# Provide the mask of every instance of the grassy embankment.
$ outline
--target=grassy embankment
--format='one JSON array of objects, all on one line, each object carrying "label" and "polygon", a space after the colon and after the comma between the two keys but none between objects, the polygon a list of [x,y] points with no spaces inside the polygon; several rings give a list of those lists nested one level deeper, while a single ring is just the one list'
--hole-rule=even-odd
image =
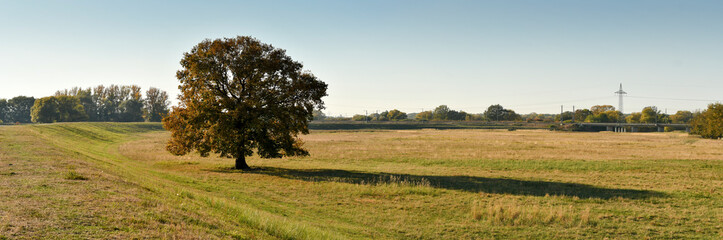
[{"label": "grassy embankment", "polygon": [[90,238],[273,238],[296,239],[383,238],[684,238],[721,238],[723,215],[723,142],[696,138],[680,133],[578,133],[541,131],[471,130],[340,131],[314,131],[304,138],[312,157],[265,160],[252,157],[249,162],[260,169],[250,172],[230,171],[233,161],[219,158],[201,158],[195,155],[179,157],[166,153],[163,148],[168,135],[156,124],[73,123],[0,127],[0,237],[19,238],[69,237]]}]

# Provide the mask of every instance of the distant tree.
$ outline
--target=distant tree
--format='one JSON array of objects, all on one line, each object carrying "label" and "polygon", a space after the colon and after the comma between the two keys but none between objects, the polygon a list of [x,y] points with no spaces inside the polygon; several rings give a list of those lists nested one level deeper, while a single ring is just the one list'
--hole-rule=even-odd
[{"label": "distant tree", "polygon": [[554,121],[558,122],[561,121],[561,117],[562,119],[562,121],[568,121],[572,120],[574,116],[573,112],[569,111],[566,111],[561,114],[557,114],[555,117]]},{"label": "distant tree", "polygon": [[378,121],[380,118],[380,114],[376,113],[372,113],[368,115],[370,121]]},{"label": "distant tree", "polygon": [[371,118],[368,116],[357,114],[352,117],[353,122],[354,121],[371,121]]},{"label": "distant tree", "polygon": [[588,116],[592,114],[592,111],[591,111],[587,109],[576,109],[574,113],[574,118],[576,122],[584,122],[587,117]]},{"label": "distant tree", "polygon": [[9,107],[8,103],[6,99],[0,99],[0,121],[6,122],[10,122],[8,121],[9,113]]},{"label": "distant tree", "polygon": [[387,117],[389,120],[396,121],[407,119],[407,114],[396,109],[395,109],[388,112]]},{"label": "distant tree", "polygon": [[62,122],[69,122],[86,121],[88,118],[87,114],[79,98],[75,96],[59,96],[54,98],[57,103],[58,114],[57,121]]},{"label": "distant tree", "polygon": [[382,112],[378,115],[376,120],[379,121],[388,121],[390,120],[388,116],[389,115],[389,111],[384,111]]},{"label": "distant tree", "polygon": [[514,121],[521,120],[521,116],[516,113],[513,110],[507,109],[498,104],[496,104],[488,107],[486,111],[483,114],[488,121]]},{"label": "distant tree", "polygon": [[30,111],[35,102],[35,97],[18,96],[8,100],[9,110],[10,114],[9,119],[11,122],[30,123],[31,121]]},{"label": "distant tree", "polygon": [[31,118],[32,122],[41,123],[50,123],[58,121],[60,116],[58,108],[58,103],[56,98],[51,96],[52,97],[46,97],[35,100],[34,104],[31,111]]},{"label": "distant tree", "polygon": [[433,119],[433,113],[430,111],[424,111],[417,114],[416,114],[415,118],[416,120],[425,121],[429,121]]},{"label": "distant tree", "polygon": [[626,117],[626,122],[629,123],[640,123],[640,118],[641,120],[642,113],[638,112],[634,112],[632,113]]},{"label": "distant tree", "polygon": [[644,107],[641,113],[640,122],[645,123],[658,123],[661,117],[660,114],[660,110],[656,109],[658,108],[654,106]]},{"label": "distant tree", "polygon": [[94,103],[95,107],[95,114],[89,114],[89,116],[95,115],[95,121],[110,121],[110,117],[113,110],[110,109],[110,103],[107,98],[107,93],[105,86],[101,85],[97,85],[93,90],[92,99]]},{"label": "distant tree", "polygon": [[205,40],[186,53],[181,61],[182,70],[177,72],[181,93],[179,106],[174,108],[170,115],[163,120],[164,127],[171,132],[171,138],[167,145],[167,150],[176,155],[183,155],[195,150],[203,156],[208,156],[210,152],[216,153],[223,157],[232,157],[236,159],[235,169],[249,169],[245,159],[255,152],[262,158],[279,158],[283,156],[308,155],[308,151],[302,148],[302,143],[298,138],[298,134],[308,134],[308,124],[313,115],[314,110],[323,108],[322,97],[326,96],[327,85],[308,72],[302,71],[302,64],[293,60],[285,54],[285,50],[275,48],[250,37],[236,37],[223,39]]},{"label": "distant tree", "polygon": [[447,120],[462,121],[466,120],[468,115],[466,112],[462,111],[450,110],[447,114]]},{"label": "distant tree", "polygon": [[118,105],[119,111],[119,116],[117,120],[123,122],[139,122],[143,121],[143,107],[144,105],[141,93],[141,88],[135,84],[130,86],[123,86],[123,92],[122,101],[120,105]]},{"label": "distant tree", "polygon": [[719,103],[708,104],[708,108],[693,118],[691,122],[692,129],[690,133],[699,135],[704,138],[717,139],[723,137],[723,104]]},{"label": "distant tree", "polygon": [[111,85],[106,88],[106,97],[105,102],[106,106],[105,110],[108,111],[105,113],[108,121],[116,122],[120,120],[121,116],[120,117],[121,112],[120,107],[121,103],[124,101],[125,93],[126,89],[121,86],[115,85]]},{"label": "distant tree", "polygon": [[693,119],[694,115],[692,112],[682,110],[684,111],[677,111],[676,114],[670,116],[672,123],[680,124],[684,124],[691,123],[689,122]]},{"label": "distant tree", "polygon": [[527,122],[541,121],[540,115],[534,112],[524,115],[521,116],[523,119],[524,120]]},{"label": "distant tree", "polygon": [[597,115],[602,113],[611,111],[615,111],[615,107],[614,107],[610,105],[596,105],[592,107],[591,106],[590,111],[593,113],[591,114]]},{"label": "distant tree", "polygon": [[88,117],[79,99],[75,96],[61,95],[59,96],[53,96],[37,99],[31,109],[31,118],[32,122],[42,123],[63,122],[68,122],[85,121]]},{"label": "distant tree", "polygon": [[618,122],[624,120],[621,112],[615,110],[614,106],[608,105],[596,105],[590,108],[590,114],[585,118],[585,122],[600,123],[609,123]]},{"label": "distant tree", "polygon": [[168,100],[168,96],[166,92],[161,90],[157,88],[151,87],[146,93],[146,97],[144,101],[144,120],[151,122],[160,122],[164,116],[168,115],[170,102]]},{"label": "distant tree", "polygon": [[483,114],[488,121],[503,121],[504,119],[504,109],[501,105],[497,104],[488,107],[486,111]]},{"label": "distant tree", "polygon": [[484,120],[484,118],[483,114],[466,114],[465,119],[467,121],[480,121]]},{"label": "distant tree", "polygon": [[448,114],[451,110],[450,109],[447,105],[441,105],[437,107],[436,107],[433,112],[433,120],[448,120],[449,118]]},{"label": "distant tree", "polygon": [[84,109],[85,113],[88,117],[87,121],[98,121],[97,108],[96,103],[93,99],[93,96],[91,88],[83,89],[79,87],[72,87],[74,88],[57,91],[55,94],[56,97],[61,96],[72,96],[77,97]]},{"label": "distant tree", "polygon": [[327,117],[322,111],[317,109],[318,110],[313,110],[312,115],[313,120],[323,120]]}]

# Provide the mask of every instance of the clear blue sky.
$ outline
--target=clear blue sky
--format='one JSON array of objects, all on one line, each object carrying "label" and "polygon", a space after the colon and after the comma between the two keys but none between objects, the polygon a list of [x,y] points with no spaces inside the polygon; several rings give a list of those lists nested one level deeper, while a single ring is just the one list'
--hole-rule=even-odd
[{"label": "clear blue sky", "polygon": [[557,113],[563,104],[567,110],[601,104],[618,105],[614,93],[621,82],[630,96],[625,99],[625,112],[639,111],[645,106],[654,105],[669,112],[702,109],[711,101],[723,99],[723,1],[577,1],[504,1],[264,1],[250,2],[228,1],[0,1],[0,99],[23,95],[39,97],[51,95],[57,90],[76,86],[89,87],[101,84],[137,84],[146,89],[150,86],[162,88],[174,96],[178,95],[176,75],[182,55],[203,39],[249,35],[282,49],[329,85],[326,114],[347,115],[396,108],[408,112],[428,110],[444,103],[453,109],[479,113],[492,104],[501,104],[520,113]]}]

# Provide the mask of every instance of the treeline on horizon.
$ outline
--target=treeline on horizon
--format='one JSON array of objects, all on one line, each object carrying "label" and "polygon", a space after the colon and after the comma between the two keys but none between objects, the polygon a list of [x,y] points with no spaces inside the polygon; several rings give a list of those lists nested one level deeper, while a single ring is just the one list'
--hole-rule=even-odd
[{"label": "treeline on horizon", "polygon": [[562,122],[566,123],[577,122],[600,123],[615,123],[619,122],[636,123],[677,123],[686,124],[691,122],[699,113],[695,113],[688,111],[677,111],[674,115],[669,115],[661,112],[657,107],[653,106],[646,107],[640,112],[634,112],[630,114],[624,114],[616,110],[612,105],[597,105],[593,106],[589,109],[578,109],[574,111],[566,111],[561,114],[542,114],[534,113],[519,115],[513,110],[505,108],[498,104],[489,106],[484,113],[474,114],[453,110],[445,105],[441,105],[433,110],[416,113],[406,113],[396,109],[365,115],[357,114],[350,118],[340,117],[326,117],[322,111],[314,111],[314,120],[380,121],[487,121],[491,122],[496,121],[554,122]]},{"label": "treeline on horizon", "polygon": [[40,123],[88,121],[101,122],[139,122],[143,121],[160,122],[164,116],[168,114],[169,108],[168,94],[164,91],[154,87],[149,88],[143,97],[141,86],[133,85],[111,85],[107,87],[102,84],[93,88],[85,88],[75,87],[58,91],[52,96],[35,99],[34,97],[20,96],[9,99],[0,99],[0,123]]}]

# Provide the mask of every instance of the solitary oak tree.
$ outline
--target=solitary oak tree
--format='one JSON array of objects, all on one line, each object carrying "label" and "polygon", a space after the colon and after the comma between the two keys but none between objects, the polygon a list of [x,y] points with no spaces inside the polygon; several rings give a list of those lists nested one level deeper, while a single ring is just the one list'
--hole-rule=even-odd
[{"label": "solitary oak tree", "polygon": [[322,97],[326,96],[327,84],[319,80],[309,72],[302,71],[302,64],[291,59],[283,50],[261,42],[252,37],[240,36],[241,37],[210,40],[205,40],[186,53],[181,61],[182,69],[176,73],[180,84],[179,106],[173,107],[173,111],[163,119],[164,127],[173,133],[167,145],[167,150],[176,155],[183,155],[195,150],[205,157],[211,152],[221,156],[236,159],[235,169],[249,169],[245,158],[252,155],[254,151],[262,158],[279,158],[285,156],[308,155],[308,151],[303,149],[299,134],[308,134],[308,125],[314,110],[323,108]]}]

